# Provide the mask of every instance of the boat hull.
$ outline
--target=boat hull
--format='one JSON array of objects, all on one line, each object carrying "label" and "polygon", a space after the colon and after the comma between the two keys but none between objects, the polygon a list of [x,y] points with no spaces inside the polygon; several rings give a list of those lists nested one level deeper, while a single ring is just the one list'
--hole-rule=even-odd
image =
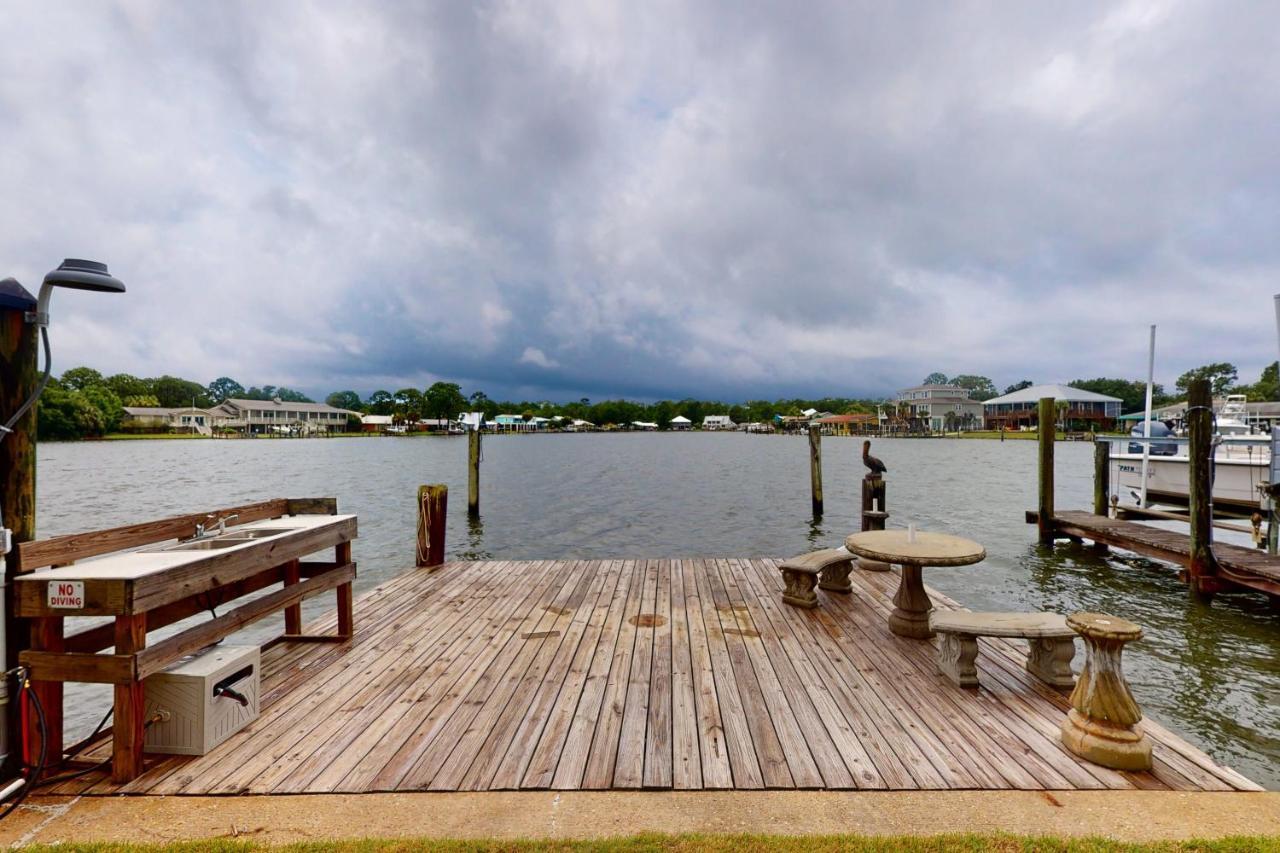
[{"label": "boat hull", "polygon": [[[1258,487],[1269,479],[1269,455],[1262,448],[1254,447],[1250,453],[1248,448],[1220,448],[1215,456],[1213,494],[1215,510],[1248,515],[1260,509],[1263,496]],[[1147,503],[1186,506],[1188,502],[1189,462],[1187,456],[1152,456],[1149,461],[1147,477]],[[1118,496],[1120,505],[1137,505],[1142,483],[1142,454],[1124,453],[1112,455],[1112,472],[1113,493]]]}]

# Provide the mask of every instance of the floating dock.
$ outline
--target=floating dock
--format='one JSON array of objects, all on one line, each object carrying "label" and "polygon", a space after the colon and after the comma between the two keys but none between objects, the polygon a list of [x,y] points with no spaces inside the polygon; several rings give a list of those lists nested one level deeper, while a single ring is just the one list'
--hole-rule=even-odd
[{"label": "floating dock", "polygon": [[[1067,697],[1026,673],[1022,646],[1003,639],[980,640],[979,689],[956,688],[936,668],[933,643],[896,637],[886,627],[898,574],[853,571],[851,594],[821,592],[820,608],[805,611],[782,605],[782,581],[774,560],[745,558],[455,562],[406,572],[361,596],[355,603],[355,637],[341,644],[284,641],[264,650],[262,716],[204,757],[148,756],[143,774],[123,785],[98,770],[43,792],[73,795],[177,795],[548,789],[947,789],[1253,791],[1263,790],[1148,718],[1141,723],[1154,742],[1154,768],[1148,772],[1117,772],[1081,760],[1062,746],[1058,731],[1069,706]],[[308,629],[320,634],[336,629],[335,613]],[[936,608],[958,609],[961,605],[931,590]],[[98,745],[90,757],[110,756],[110,742]]]}]

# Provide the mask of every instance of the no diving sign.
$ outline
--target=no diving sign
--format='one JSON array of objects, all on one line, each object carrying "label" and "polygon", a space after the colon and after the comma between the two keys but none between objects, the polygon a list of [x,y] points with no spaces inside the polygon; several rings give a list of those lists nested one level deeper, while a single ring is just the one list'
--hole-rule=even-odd
[{"label": "no diving sign", "polygon": [[47,604],[49,608],[80,609],[84,607],[84,581],[55,581],[47,583]]}]

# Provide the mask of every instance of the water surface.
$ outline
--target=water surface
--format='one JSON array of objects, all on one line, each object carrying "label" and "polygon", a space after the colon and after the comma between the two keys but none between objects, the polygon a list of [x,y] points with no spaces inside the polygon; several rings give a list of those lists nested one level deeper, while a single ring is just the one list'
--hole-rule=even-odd
[{"label": "water surface", "polygon": [[[471,524],[466,517],[466,443],[464,438],[356,438],[324,440],[148,441],[40,445],[38,490],[39,536],[50,536],[279,497],[337,496],[341,511],[359,514],[360,537],[354,547],[361,591],[412,566],[414,560],[417,486],[445,482],[452,492],[446,544],[451,559],[508,559],[716,556],[788,556],[816,547],[834,547],[859,526],[860,440],[830,437],[823,442],[826,516],[816,523],[809,515],[807,438],[719,433],[486,436],[483,447],[481,520]],[[978,566],[926,570],[926,582],[974,609],[1103,611],[1130,618],[1145,627],[1145,639],[1126,650],[1126,668],[1143,709],[1217,758],[1270,788],[1280,788],[1280,614],[1261,595],[1219,595],[1209,607],[1194,604],[1171,567],[1132,555],[1100,556],[1085,546],[1039,547],[1023,515],[1036,501],[1036,445],[1031,441],[876,440],[874,452],[886,462],[889,524],[956,533],[982,542],[989,558]],[[1086,508],[1091,505],[1092,447],[1085,442],[1057,445],[1057,507]],[[77,687],[68,698],[69,737],[97,721],[105,702],[102,691]],[[260,622],[245,634],[261,640],[280,632],[279,619]],[[330,595],[306,603],[311,614],[332,606]]]}]

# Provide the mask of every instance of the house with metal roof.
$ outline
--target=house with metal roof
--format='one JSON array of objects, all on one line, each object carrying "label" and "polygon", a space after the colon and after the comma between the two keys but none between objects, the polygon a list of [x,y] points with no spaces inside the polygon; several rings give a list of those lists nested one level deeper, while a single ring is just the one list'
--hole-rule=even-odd
[{"label": "house with metal roof", "polygon": [[270,400],[233,399],[226,400],[210,411],[222,419],[223,425],[250,433],[277,433],[304,434],[346,431],[349,416],[359,417],[359,413],[321,403],[285,402],[278,398]]},{"label": "house with metal roof", "polygon": [[1038,425],[1038,403],[1041,398],[1050,397],[1055,398],[1055,409],[1058,422],[1068,424],[1084,424],[1101,429],[1112,429],[1121,414],[1122,401],[1118,398],[1062,384],[1044,384],[1030,387],[983,402],[984,421],[987,429],[1017,429]]},{"label": "house with metal roof", "polygon": [[121,431],[129,433],[193,433],[210,436],[213,427],[222,426],[226,420],[221,414],[209,409],[190,407],[140,407],[124,406],[124,416],[121,421]]},{"label": "house with metal roof", "polygon": [[688,430],[692,428],[692,421],[682,415],[678,415],[669,421],[669,429],[674,430]]},{"label": "house with metal roof", "polygon": [[729,415],[705,415],[702,427],[703,430],[717,431],[718,430],[732,430],[736,428],[736,424],[731,419]]}]

